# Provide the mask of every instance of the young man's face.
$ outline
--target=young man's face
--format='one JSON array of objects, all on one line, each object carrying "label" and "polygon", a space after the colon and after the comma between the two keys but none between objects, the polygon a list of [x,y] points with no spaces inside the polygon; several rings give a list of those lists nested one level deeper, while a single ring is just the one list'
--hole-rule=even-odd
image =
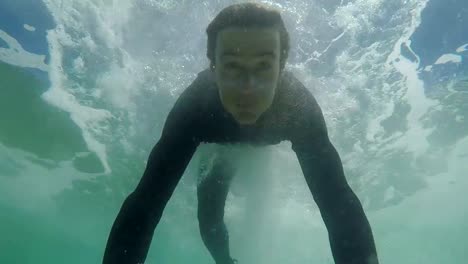
[{"label": "young man's face", "polygon": [[280,72],[280,39],[278,30],[274,28],[250,28],[246,29],[233,27],[222,30],[218,35],[216,44],[215,63],[214,71],[221,101],[225,109],[242,125],[254,124],[257,120],[271,105],[275,94]]}]

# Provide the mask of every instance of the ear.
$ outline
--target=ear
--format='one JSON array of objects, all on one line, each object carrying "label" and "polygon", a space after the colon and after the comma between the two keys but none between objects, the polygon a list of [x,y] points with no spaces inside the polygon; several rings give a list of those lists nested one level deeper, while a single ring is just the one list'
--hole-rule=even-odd
[{"label": "ear", "polygon": [[213,74],[215,71],[215,64],[212,62],[210,62],[210,70]]}]

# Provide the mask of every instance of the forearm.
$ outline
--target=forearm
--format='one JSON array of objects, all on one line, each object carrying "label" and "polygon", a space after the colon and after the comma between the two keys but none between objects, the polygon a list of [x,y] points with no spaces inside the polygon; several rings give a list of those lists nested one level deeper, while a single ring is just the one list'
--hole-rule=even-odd
[{"label": "forearm", "polygon": [[327,226],[331,248],[336,264],[378,264],[375,245],[370,225],[359,200],[346,181],[340,159],[338,154],[334,148],[330,148],[328,152],[322,152],[322,161],[317,167],[324,180],[316,187],[315,194],[316,200],[319,206],[324,222]]},{"label": "forearm", "polygon": [[127,197],[113,225],[106,248],[103,261],[104,264],[131,264],[144,263],[152,238],[155,229],[161,218],[163,211],[194,152],[196,148],[195,143],[175,138],[169,140],[161,139],[151,152],[146,169],[141,179],[134,192]]},{"label": "forearm", "polygon": [[375,245],[371,229],[361,204],[359,200],[346,181],[341,160],[336,150],[330,143],[316,146],[314,154],[300,153],[299,159],[306,178],[307,183],[320,210],[325,224],[328,230],[330,243],[332,251],[336,264],[378,264]]},{"label": "forearm", "polygon": [[297,97],[299,109],[292,124],[297,124],[298,126],[291,128],[291,134],[292,148],[296,153],[309,188],[319,208],[328,230],[331,247],[336,264],[377,264],[377,254],[370,226],[360,202],[349,186],[345,177],[341,160],[338,153],[329,138],[326,123],[320,107],[315,99],[299,81],[294,82],[299,87],[303,96]]},{"label": "forearm", "polygon": [[217,264],[228,264],[232,263],[229,251],[229,238],[227,229],[223,221],[219,222],[206,227],[202,227],[201,231],[201,235],[204,243],[212,256],[216,263]]},{"label": "forearm", "polygon": [[103,264],[131,264],[144,263],[151,241],[155,228],[162,214],[162,205],[151,212],[145,206],[146,203],[135,192],[127,197],[113,225],[107,244],[103,260]]},{"label": "forearm", "polygon": [[376,249],[370,225],[359,200],[353,192],[350,190],[344,194],[341,194],[339,198],[335,197],[336,204],[333,209],[322,213],[326,225],[329,232],[329,238],[332,251],[336,264],[378,264]]}]

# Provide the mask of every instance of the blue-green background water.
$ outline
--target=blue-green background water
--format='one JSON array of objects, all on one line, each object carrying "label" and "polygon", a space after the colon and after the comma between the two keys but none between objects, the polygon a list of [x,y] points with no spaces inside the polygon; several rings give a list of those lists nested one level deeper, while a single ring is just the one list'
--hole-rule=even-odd
[{"label": "blue-green background water", "polygon": [[[0,0],[0,263],[100,263],[108,233],[123,200],[139,180],[149,151],[159,137],[166,115],[179,94],[208,63],[205,57],[205,28],[214,15],[227,5],[241,1],[192,1],[148,0],[126,1],[70,0]],[[468,3],[464,0],[337,0],[303,1],[268,1],[281,9],[291,35],[292,47],[288,68],[312,90],[324,111],[332,140],[341,154],[348,180],[362,201],[374,231],[381,263],[468,264],[468,205],[466,197],[468,179]],[[245,179],[234,183],[228,198],[225,220],[231,235],[232,254],[243,264],[306,263],[333,263],[323,222],[307,189],[296,159],[287,142],[283,143],[242,164]],[[197,153],[172,198],[156,231],[147,263],[213,263],[201,242],[196,215]]]}]

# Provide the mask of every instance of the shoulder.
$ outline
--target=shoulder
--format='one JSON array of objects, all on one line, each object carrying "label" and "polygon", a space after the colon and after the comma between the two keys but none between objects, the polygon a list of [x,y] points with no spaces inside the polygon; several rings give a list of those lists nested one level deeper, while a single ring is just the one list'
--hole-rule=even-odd
[{"label": "shoulder", "polygon": [[196,78],[184,89],[177,99],[175,103],[173,108],[200,110],[199,108],[205,103],[209,96],[211,96],[214,85],[214,81],[211,73],[209,69],[205,69],[197,74]]},{"label": "shoulder", "polygon": [[283,72],[279,88],[279,100],[283,111],[288,113],[290,136],[292,140],[308,141],[313,138],[317,139],[319,138],[328,137],[328,134],[323,114],[320,106],[311,91],[290,71]]},{"label": "shoulder", "polygon": [[185,88],[185,89],[182,93],[179,98],[188,98],[200,96],[203,96],[204,92],[207,92],[214,82],[212,75],[209,69],[205,69],[197,74],[196,78],[191,82],[189,86]]},{"label": "shoulder", "polygon": [[166,121],[166,127],[177,127],[196,126],[202,114],[203,108],[205,108],[205,103],[212,86],[212,81],[210,75],[209,70],[203,70],[197,74],[196,78],[187,86],[177,98],[168,115]]},{"label": "shoulder", "polygon": [[282,74],[278,89],[278,104],[280,104],[282,109],[292,114],[296,118],[300,118],[306,116],[311,116],[311,114],[321,114],[321,109],[316,99],[312,93],[293,73],[289,71],[282,72]]},{"label": "shoulder", "polygon": [[280,85],[284,91],[288,93],[289,94],[292,100],[293,98],[296,103],[301,102],[306,103],[306,102],[311,100],[316,101],[315,98],[310,90],[290,71],[285,71],[282,75]]}]

